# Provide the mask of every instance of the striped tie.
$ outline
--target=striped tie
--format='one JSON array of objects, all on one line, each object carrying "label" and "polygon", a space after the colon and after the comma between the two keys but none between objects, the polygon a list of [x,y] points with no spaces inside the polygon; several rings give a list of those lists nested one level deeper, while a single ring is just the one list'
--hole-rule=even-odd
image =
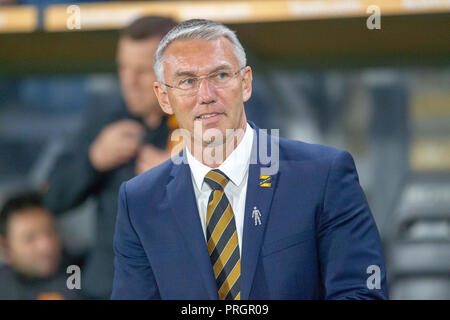
[{"label": "striped tie", "polygon": [[233,211],[229,202],[224,192],[224,189],[229,180],[227,176],[217,168],[208,172],[205,178],[205,182],[213,189],[209,198],[208,204],[206,221],[207,227],[206,231],[207,237],[207,246],[213,268],[214,273],[218,290],[219,299],[224,300],[240,300],[240,279],[241,267],[239,247],[235,222]]}]

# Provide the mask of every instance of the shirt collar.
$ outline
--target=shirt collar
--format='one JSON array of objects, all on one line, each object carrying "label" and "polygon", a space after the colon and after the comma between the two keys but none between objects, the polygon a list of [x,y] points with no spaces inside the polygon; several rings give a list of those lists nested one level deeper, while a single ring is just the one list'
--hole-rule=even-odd
[{"label": "shirt collar", "polygon": [[[254,131],[248,123],[243,138],[236,148],[218,168],[220,170],[228,176],[234,185],[239,186],[242,182],[248,170],[252,148]],[[205,175],[212,169],[199,161],[192,155],[188,148],[185,148],[187,157],[187,160],[190,167],[194,182],[198,189],[201,190]]]}]

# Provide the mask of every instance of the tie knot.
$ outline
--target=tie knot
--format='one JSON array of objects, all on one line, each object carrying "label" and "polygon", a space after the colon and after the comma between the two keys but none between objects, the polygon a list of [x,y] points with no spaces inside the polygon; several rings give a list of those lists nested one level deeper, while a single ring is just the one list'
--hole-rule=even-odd
[{"label": "tie knot", "polygon": [[217,169],[216,169],[209,171],[206,175],[204,181],[214,190],[223,190],[227,184],[229,180],[229,178],[221,171]]}]

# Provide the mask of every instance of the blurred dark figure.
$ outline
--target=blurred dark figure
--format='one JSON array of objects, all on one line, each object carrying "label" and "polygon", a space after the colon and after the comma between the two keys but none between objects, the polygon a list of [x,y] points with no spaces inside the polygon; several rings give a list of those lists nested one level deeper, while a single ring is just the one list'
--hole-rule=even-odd
[{"label": "blurred dark figure", "polygon": [[5,5],[14,5],[18,4],[18,0],[0,0],[0,6]]},{"label": "blurred dark figure", "polygon": [[117,206],[117,195],[121,183],[167,160],[170,156],[168,139],[171,130],[177,127],[176,119],[166,116],[160,108],[153,90],[153,83],[156,79],[153,69],[153,57],[160,40],[176,24],[172,19],[154,16],[140,18],[121,31],[117,52],[117,59],[120,81],[125,104],[117,106],[99,104],[85,115],[85,123],[78,134],[70,141],[58,159],[48,179],[42,186],[42,190],[45,194],[46,203],[54,213],[60,214],[83,203],[87,198],[94,197],[97,203],[96,230],[96,238],[94,246],[87,259],[86,266],[82,271],[82,292],[90,298],[99,299],[108,299],[111,293],[114,268],[113,263],[113,250],[112,246]]},{"label": "blurred dark figure", "polygon": [[69,275],[65,273],[68,263],[63,262],[62,250],[60,241],[53,216],[49,210],[45,207],[39,194],[32,192],[26,192],[14,196],[7,200],[0,214],[0,249],[6,264],[0,268],[0,299],[77,299],[81,297],[77,290],[68,290],[66,283]]}]

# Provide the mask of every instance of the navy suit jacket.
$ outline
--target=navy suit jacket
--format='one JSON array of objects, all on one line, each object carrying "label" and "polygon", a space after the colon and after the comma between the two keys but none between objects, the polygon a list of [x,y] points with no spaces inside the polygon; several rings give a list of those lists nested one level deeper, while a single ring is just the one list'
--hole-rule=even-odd
[{"label": "navy suit jacket", "polygon": [[[353,158],[347,151],[279,138],[279,171],[271,177],[270,187],[260,187],[261,168],[271,166],[260,161],[250,164],[245,209],[241,261],[241,299],[388,299],[385,267],[382,246],[378,231],[359,181]],[[217,299],[218,295],[215,281],[198,212],[189,164],[175,164],[169,160],[164,163],[122,184],[119,194],[119,204],[114,241],[115,265],[112,299]],[[256,131],[252,156],[260,147],[260,134],[257,127],[251,124]],[[256,205],[261,214],[261,224],[256,225],[251,213]],[[270,139],[266,144],[270,150]]]}]

